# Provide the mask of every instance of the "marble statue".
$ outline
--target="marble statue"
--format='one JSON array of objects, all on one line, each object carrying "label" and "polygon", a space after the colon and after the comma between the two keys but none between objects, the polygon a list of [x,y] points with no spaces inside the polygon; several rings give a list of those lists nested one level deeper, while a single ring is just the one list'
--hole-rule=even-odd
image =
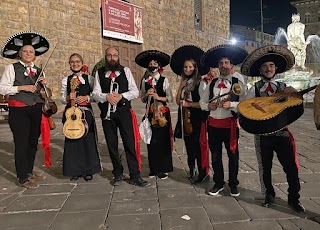
[{"label": "marble statue", "polygon": [[306,42],[304,34],[305,26],[304,24],[300,22],[300,14],[293,14],[292,17],[292,22],[287,28],[288,49],[294,54],[295,58],[295,67],[305,70],[306,69],[305,65],[306,57],[306,48],[310,41]]}]

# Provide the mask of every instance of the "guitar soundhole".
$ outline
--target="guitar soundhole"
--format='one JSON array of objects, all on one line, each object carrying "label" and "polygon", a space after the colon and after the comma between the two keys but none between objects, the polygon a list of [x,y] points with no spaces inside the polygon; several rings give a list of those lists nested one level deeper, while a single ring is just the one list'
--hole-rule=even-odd
[{"label": "guitar soundhole", "polygon": [[74,113],[72,116],[71,114],[71,119],[74,120],[78,119],[77,118],[77,117]]},{"label": "guitar soundhole", "polygon": [[279,97],[275,99],[275,102],[278,103],[282,103],[287,101],[287,98],[285,97]]}]

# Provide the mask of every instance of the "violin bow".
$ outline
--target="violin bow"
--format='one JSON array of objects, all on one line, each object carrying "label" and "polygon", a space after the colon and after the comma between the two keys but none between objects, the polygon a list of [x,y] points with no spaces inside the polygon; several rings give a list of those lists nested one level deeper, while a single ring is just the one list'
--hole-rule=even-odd
[{"label": "violin bow", "polygon": [[35,86],[37,86],[39,81],[40,80],[38,80],[41,75],[43,74],[44,70],[46,67],[51,57],[59,42],[60,41],[58,41],[53,48],[52,52],[51,53],[45,63],[44,67],[42,68],[38,78],[35,83]]}]

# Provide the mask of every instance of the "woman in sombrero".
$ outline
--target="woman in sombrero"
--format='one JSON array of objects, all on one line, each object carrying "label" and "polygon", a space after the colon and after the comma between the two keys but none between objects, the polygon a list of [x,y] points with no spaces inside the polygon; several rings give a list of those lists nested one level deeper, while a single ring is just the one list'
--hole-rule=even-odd
[{"label": "woman in sombrero", "polygon": [[[182,105],[183,115],[183,126],[184,140],[187,153],[189,170],[189,178],[192,183],[200,183],[209,180],[209,154],[206,130],[206,126],[207,112],[202,111],[199,104],[200,96],[203,91],[203,87],[200,87],[201,79],[201,75],[207,73],[208,69],[203,68],[200,64],[200,59],[204,52],[204,51],[197,47],[192,45],[184,45],[173,52],[171,59],[170,66],[174,73],[182,77],[182,79],[176,97],[176,102],[178,105]],[[198,177],[196,177],[196,169],[195,164],[197,161]],[[191,114],[188,118],[186,114]]]},{"label": "woman in sombrero", "polygon": [[151,124],[152,134],[151,142],[147,145],[148,153],[148,158],[150,171],[149,178],[156,176],[161,179],[166,179],[168,176],[168,172],[173,171],[172,158],[173,138],[170,111],[166,104],[173,101],[172,93],[168,79],[162,75],[163,70],[162,67],[168,65],[170,60],[170,56],[160,51],[154,50],[147,50],[137,55],[135,59],[136,63],[142,67],[147,69],[141,84],[141,96],[142,102],[147,104],[147,108],[151,107],[147,112],[149,120]]},{"label": "woman in sombrero", "polygon": [[[280,163],[282,166],[287,178],[288,186],[288,203],[296,212],[304,212],[305,209],[299,200],[300,183],[298,173],[299,168],[293,135],[292,135],[287,127],[282,128],[284,129],[265,135],[255,135],[255,144],[257,153],[258,163],[261,162],[259,165],[259,173],[262,178],[263,187],[265,187],[265,200],[262,205],[265,207],[270,207],[273,203],[276,195],[272,183],[272,176],[271,171],[274,152],[276,152]],[[261,97],[265,97],[270,96],[277,92],[282,91],[287,94],[298,92],[293,88],[288,86],[282,82],[277,82],[274,78],[276,74],[285,72],[292,68],[295,62],[294,54],[285,47],[277,45],[269,45],[257,49],[248,56],[241,67],[242,74],[249,76],[261,76],[261,80],[255,83],[248,91],[246,98]]]},{"label": "woman in sombrero", "polygon": [[29,189],[33,189],[39,187],[34,181],[45,179],[43,175],[34,174],[33,169],[40,131],[42,116],[42,107],[43,101],[39,92],[39,87],[34,86],[36,81],[43,84],[47,83],[43,76],[39,76],[41,71],[34,63],[35,57],[43,54],[49,50],[49,42],[42,34],[35,32],[29,31],[27,32],[21,32],[12,36],[6,41],[2,49],[1,53],[3,57],[11,59],[18,59],[16,63],[6,66],[2,77],[0,80],[0,94],[9,95],[8,106],[9,104],[9,122],[10,128],[13,134],[15,149],[15,164],[18,181],[21,186]]}]

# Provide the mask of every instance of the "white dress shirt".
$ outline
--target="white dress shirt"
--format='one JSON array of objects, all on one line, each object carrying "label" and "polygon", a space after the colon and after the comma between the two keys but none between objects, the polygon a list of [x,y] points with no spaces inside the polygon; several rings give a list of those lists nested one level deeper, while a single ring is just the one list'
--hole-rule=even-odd
[{"label": "white dress shirt", "polygon": [[[129,101],[130,101],[139,97],[139,91],[137,87],[133,76],[131,71],[128,67],[124,67],[125,76],[126,76],[128,83],[128,91],[123,93],[122,94],[123,97]],[[107,101],[106,98],[107,93],[102,93],[98,71],[97,70],[95,78],[94,87],[92,94],[96,102],[97,101],[103,103]],[[108,78],[111,73],[111,71],[107,71],[105,74],[105,77]],[[119,74],[118,72],[117,76]]]},{"label": "white dress shirt", "polygon": [[[269,92],[268,93],[269,96],[273,94],[277,91],[278,85],[277,80],[276,82],[274,78],[273,77],[270,81],[263,80],[264,82],[264,84],[260,90],[260,96],[261,94],[262,93],[264,93],[264,92],[268,86],[269,82],[270,82],[272,88],[274,92],[273,93]],[[248,91],[246,97],[246,99],[252,98],[256,97],[255,89],[255,85],[253,85]]]}]

